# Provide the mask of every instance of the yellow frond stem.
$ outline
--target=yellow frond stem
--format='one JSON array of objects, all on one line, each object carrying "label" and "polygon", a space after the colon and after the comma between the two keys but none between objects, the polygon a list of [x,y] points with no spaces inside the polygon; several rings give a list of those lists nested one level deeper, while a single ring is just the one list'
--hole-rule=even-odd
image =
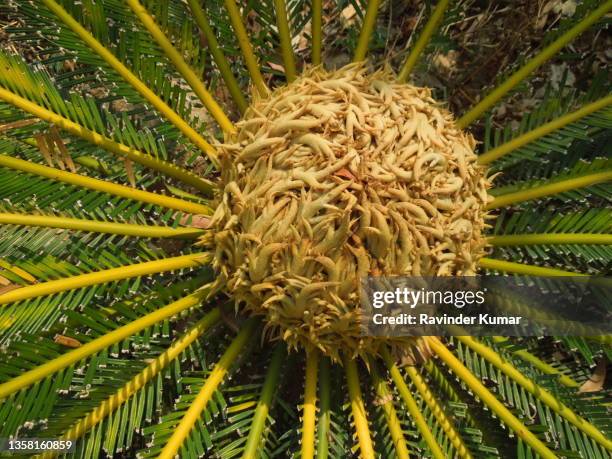
[{"label": "yellow frond stem", "polygon": [[428,426],[426,421],[397,366],[387,349],[383,348],[382,356],[388,369],[392,379],[410,414],[420,433],[428,447],[434,459],[445,459],[445,455],[439,445]]},{"label": "yellow frond stem", "polygon": [[[580,384],[568,376],[563,374],[555,367],[543,361],[538,357],[526,350],[522,349],[515,350],[510,350],[511,353],[532,365],[543,373],[549,375],[558,375],[558,381],[564,386],[572,388],[578,388]],[[509,339],[507,337],[493,336],[492,339],[495,343],[502,344],[506,343]]]},{"label": "yellow frond stem", "polygon": [[253,334],[257,323],[254,319],[250,319],[232,342],[213,369],[208,375],[203,386],[200,391],[191,403],[189,408],[175,429],[173,434],[166,444],[157,459],[172,459],[179,453],[181,446],[190,433],[193,427],[200,417],[201,413],[229,371],[232,365],[239,355]]},{"label": "yellow frond stem", "polygon": [[194,187],[203,192],[210,194],[214,187],[212,183],[199,177],[192,173],[175,165],[141,152],[135,149],[114,141],[102,135],[88,129],[72,121],[46,109],[5,89],[0,88],[0,99],[66,131],[123,158],[125,158],[179,180]]},{"label": "yellow frond stem", "polygon": [[174,65],[176,69],[184,78],[224,132],[231,133],[236,131],[234,126],[222,109],[208,91],[202,81],[184,59],[180,52],[173,46],[171,42],[145,8],[138,0],[126,0],[130,7],[166,55]]},{"label": "yellow frond stem", "polygon": [[320,358],[319,381],[319,391],[320,409],[317,424],[317,446],[316,459],[327,459],[329,455],[329,436],[331,420],[330,399],[330,360],[326,357]]},{"label": "yellow frond stem", "polygon": [[435,337],[427,337],[429,345],[440,358],[470,389],[482,402],[486,405],[520,438],[524,441],[543,459],[556,459],[557,455],[552,451],[499,401],[453,354],[444,344]]},{"label": "yellow frond stem", "polygon": [[27,371],[19,376],[0,385],[0,400],[45,378],[123,340],[157,323],[170,318],[187,309],[198,305],[207,295],[209,290],[205,289],[178,300],[113,331],[108,333],[31,370]]},{"label": "yellow frond stem", "polygon": [[559,194],[590,186],[598,183],[607,182],[612,180],[612,171],[605,171],[603,172],[593,173],[571,179],[563,180],[553,183],[536,186],[532,188],[496,196],[493,201],[486,206],[487,211],[493,209],[543,197]]},{"label": "yellow frond stem", "polygon": [[579,416],[552,394],[525,376],[510,363],[504,360],[496,351],[473,338],[469,336],[457,336],[456,338],[490,363],[559,415],[607,450],[612,451],[612,441],[607,437],[593,425],[583,418]]},{"label": "yellow frond stem", "polygon": [[394,446],[396,455],[398,459],[409,459],[409,451],[404,436],[401,423],[397,415],[393,402],[393,396],[387,384],[381,377],[375,362],[371,358],[369,364],[372,378],[375,388],[379,403],[383,410]]},{"label": "yellow frond stem", "polygon": [[242,459],[256,459],[260,457],[260,450],[262,438],[269,412],[273,401],[273,397],[278,385],[282,365],[286,355],[286,349],[284,343],[280,343],[276,348],[271,360],[266,376],[260,397],[254,414],[242,457]]},{"label": "yellow frond stem", "polygon": [[199,0],[187,0],[196,23],[203,33],[207,41],[208,47],[215,62],[227,86],[229,91],[241,114],[244,114],[248,107],[248,104],[243,94],[237,81],[232,72],[229,64],[219,44],[205,12],[200,4]]},{"label": "yellow frond stem", "polygon": [[89,47],[105,61],[109,65],[128,83],[138,92],[175,126],[204,153],[210,158],[213,163],[217,164],[217,159],[215,150],[207,141],[143,82],[133,73],[102,44],[89,32],[80,24],[60,5],[54,0],[41,0],[45,5],[63,22]]},{"label": "yellow frond stem", "polygon": [[585,276],[584,274],[571,272],[553,268],[542,267],[531,265],[483,257],[479,260],[479,264],[482,268],[532,276]]},{"label": "yellow frond stem", "polygon": [[315,67],[321,64],[322,40],[322,0],[312,0],[312,19],[311,30],[312,38],[311,36],[312,50],[312,63]]},{"label": "yellow frond stem", "polygon": [[121,197],[188,213],[207,215],[211,215],[212,211],[209,207],[199,204],[172,197],[136,189],[125,186],[57,169],[12,157],[0,154],[0,166],[44,177],[77,186]]},{"label": "yellow frond stem", "polygon": [[19,288],[0,295],[0,306],[25,300],[89,286],[102,284],[121,280],[181,269],[194,268],[204,265],[210,261],[210,256],[206,253],[196,253],[192,254],[140,263],[89,273],[74,276],[62,279],[49,281]]},{"label": "yellow frond stem", "polygon": [[315,437],[316,404],[317,398],[317,383],[319,359],[320,354],[318,350],[314,348],[308,350],[306,358],[306,370],[304,395],[303,418],[301,448],[301,459],[311,459],[314,457]]},{"label": "yellow frond stem", "polygon": [[450,0],[440,0],[437,5],[430,18],[426,24],[421,34],[413,47],[404,64],[398,76],[398,81],[404,83],[407,81],[419,58],[444,15],[444,13],[448,6]]},{"label": "yellow frond stem", "polygon": [[39,215],[32,215],[8,213],[0,213],[0,224],[11,225],[31,226],[74,230],[81,231],[114,234],[138,237],[157,238],[196,238],[204,234],[205,230],[194,228],[178,228],[132,224],[118,223],[62,217]]},{"label": "yellow frond stem", "polygon": [[[220,316],[219,308],[215,308],[208,313],[160,355],[116,392],[74,425],[59,438],[63,440],[77,440],[126,402],[180,355],[197,339],[207,330],[219,322]],[[49,452],[38,457],[43,458],[51,458],[57,456],[57,453]]]},{"label": "yellow frond stem", "polygon": [[286,78],[288,82],[294,81],[296,77],[296,71],[295,58],[292,45],[291,34],[288,19],[285,0],[274,0],[276,15],[276,21],[280,39],[281,49],[283,60]]},{"label": "yellow frond stem", "polygon": [[244,25],[242,21],[241,15],[235,0],[224,0],[227,11],[242,52],[243,57],[253,83],[261,97],[266,97],[269,91],[265,83],[262,75],[260,71],[256,56],[252,48]]},{"label": "yellow frond stem", "polygon": [[607,96],[583,107],[573,112],[560,117],[539,127],[517,137],[509,141],[478,156],[477,163],[485,165],[490,163],[523,146],[557,130],[611,104],[612,104],[612,96]]},{"label": "yellow frond stem", "polygon": [[487,238],[487,242],[494,246],[513,246],[534,245],[565,244],[595,244],[608,245],[612,244],[612,234],[580,233],[545,233],[541,234],[515,234],[491,236]]},{"label": "yellow frond stem", "polygon": [[597,342],[608,346],[612,345],[612,335],[606,334],[608,335],[601,335],[585,336],[585,338],[591,341]]},{"label": "yellow frond stem", "polygon": [[366,57],[370,40],[376,24],[376,20],[379,8],[380,8],[380,0],[369,0],[367,3],[367,8],[360,34],[353,58],[353,62],[363,61]]},{"label": "yellow frond stem", "polygon": [[354,358],[344,357],[344,367],[346,375],[353,420],[358,440],[360,451],[360,457],[363,459],[374,459],[375,455],[372,443],[365,406],[360,387],[357,366]]},{"label": "yellow frond stem", "polygon": [[427,384],[420,374],[414,366],[407,366],[405,370],[427,405],[430,409],[439,424],[455,449],[455,454],[461,458],[471,459],[472,455],[465,445],[461,437],[457,432],[430,390]]},{"label": "yellow frond stem", "polygon": [[479,118],[499,100],[535,70],[551,58],[577,36],[586,30],[612,9],[612,0],[606,0],[601,6],[596,9],[577,24],[558,38],[552,43],[529,61],[520,69],[511,76],[503,83],[495,89],[465,114],[457,121],[457,125],[460,129],[464,129],[474,121]]}]

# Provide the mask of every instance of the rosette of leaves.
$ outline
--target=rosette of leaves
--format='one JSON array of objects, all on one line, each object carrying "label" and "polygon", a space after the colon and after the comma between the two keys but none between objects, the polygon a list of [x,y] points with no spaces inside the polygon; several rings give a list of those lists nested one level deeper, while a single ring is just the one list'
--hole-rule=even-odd
[{"label": "rosette of leaves", "polygon": [[[73,457],[403,457],[609,457],[612,449],[605,391],[582,394],[602,387],[588,377],[603,378],[610,337],[508,338],[431,337],[396,342],[366,339],[355,332],[358,278],[362,275],[512,273],[535,275],[605,274],[610,262],[610,166],[605,154],[609,147],[612,97],[606,82],[597,80],[589,93],[548,91],[540,105],[514,129],[493,127],[489,110],[589,27],[601,27],[612,2],[590,2],[546,41],[541,52],[522,64],[470,109],[455,117],[429,89],[412,83],[432,49],[428,43],[455,7],[443,0],[431,9],[396,74],[387,62],[366,61],[370,42],[380,45],[379,1],[350,2],[361,25],[354,44],[352,65],[326,70],[323,2],[260,2],[241,7],[234,2],[108,0],[73,2],[42,0],[4,3],[0,9],[4,23],[0,71],[0,438],[62,438],[74,442]],[[312,51],[306,63],[294,52],[305,36]]]}]

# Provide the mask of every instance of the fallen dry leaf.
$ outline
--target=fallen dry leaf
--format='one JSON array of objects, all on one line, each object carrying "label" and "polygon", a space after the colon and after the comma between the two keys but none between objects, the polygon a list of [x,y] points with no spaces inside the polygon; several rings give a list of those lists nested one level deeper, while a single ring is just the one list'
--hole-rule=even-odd
[{"label": "fallen dry leaf", "polygon": [[582,384],[577,393],[582,393],[597,392],[603,389],[605,381],[607,368],[607,364],[606,360],[602,358],[598,362],[596,367],[593,373],[589,379]]},{"label": "fallen dry leaf", "polygon": [[382,397],[378,396],[373,400],[373,404],[376,406],[381,406],[393,401],[393,395],[391,394],[387,394],[386,396]]},{"label": "fallen dry leaf", "polygon": [[0,132],[4,132],[9,131],[13,129],[16,129],[38,123],[40,121],[37,119],[23,119],[25,120],[14,121],[16,122],[7,123],[0,125]]},{"label": "fallen dry leaf", "polygon": [[44,134],[36,134],[35,139],[38,147],[45,160],[50,167],[55,167],[52,152],[49,150]]},{"label": "fallen dry leaf", "polygon": [[567,1],[556,3],[553,8],[553,11],[564,16],[572,16],[575,14],[577,5],[574,0],[567,0]]},{"label": "fallen dry leaf", "polygon": [[[208,229],[210,224],[210,218],[206,216],[202,215],[193,215],[185,215],[181,218],[180,223],[181,225],[186,226],[202,229]],[[189,223],[189,219],[191,216],[191,223]]]},{"label": "fallen dry leaf", "polygon": [[348,24],[352,24],[355,20],[356,15],[356,11],[353,5],[351,4],[350,4],[342,10],[341,14],[343,18]]},{"label": "fallen dry leaf", "polygon": [[134,170],[132,161],[125,159],[124,162],[126,170],[126,173],[128,177],[130,183],[133,188],[137,187],[136,186],[136,182]]},{"label": "fallen dry leaf", "polygon": [[22,287],[21,285],[15,284],[8,284],[10,285],[5,285],[1,287],[0,288],[0,295]]},{"label": "fallen dry leaf", "polygon": [[445,54],[440,53],[435,56],[433,61],[435,66],[441,71],[450,74],[454,72],[457,64],[458,52],[452,50]]},{"label": "fallen dry leaf", "polygon": [[61,156],[72,173],[76,173],[76,168],[73,161],[71,156],[65,144],[62,139],[57,127],[53,126],[50,130],[51,141],[55,143],[59,151]]},{"label": "fallen dry leaf", "polygon": [[285,70],[284,66],[282,65],[271,62],[268,62],[268,66],[272,69],[280,72],[284,72]]},{"label": "fallen dry leaf", "polygon": [[57,333],[54,337],[54,342],[63,346],[73,348],[77,348],[81,346],[81,343],[77,340],[73,338],[58,334]]}]

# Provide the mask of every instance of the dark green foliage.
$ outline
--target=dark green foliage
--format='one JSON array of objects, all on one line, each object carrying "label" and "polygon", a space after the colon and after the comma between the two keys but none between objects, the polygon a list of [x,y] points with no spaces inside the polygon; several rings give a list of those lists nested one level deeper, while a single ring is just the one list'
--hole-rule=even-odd
[{"label": "dark green foliage", "polygon": [[[142,96],[38,1],[10,1],[0,6],[0,15],[9,46],[2,44],[0,86],[113,140],[214,178],[212,167],[200,158],[198,150],[146,103]],[[85,344],[187,295],[214,278],[210,268],[164,273],[67,291],[0,307],[0,384],[70,351],[57,336]],[[207,306],[196,307],[142,331],[11,395],[0,403],[0,437],[58,437],[125,384],[185,333],[211,306],[227,299],[214,295]],[[232,322],[225,317],[220,325],[202,336],[127,401],[79,440],[72,457],[157,457],[234,335]],[[30,281],[8,266],[20,268],[40,282],[196,251],[188,242],[152,240],[58,230],[4,225],[0,233],[0,281],[9,285],[27,285]],[[211,143],[222,138],[197,99],[123,0],[61,1],[65,8],[125,65]],[[517,150],[492,164],[491,173],[500,172],[492,194],[498,195],[610,169],[612,110],[609,106]],[[212,398],[179,452],[182,457],[233,458],[242,456],[274,348],[257,334]],[[189,225],[191,216],[0,167],[0,212],[41,214],[147,225]],[[610,436],[609,383],[599,392],[584,395],[559,383],[558,375],[545,374],[513,354],[526,349],[582,385],[602,360],[612,358],[609,344],[580,337],[484,341],[524,374]],[[577,233],[611,234],[612,229],[611,184],[602,184],[496,210],[489,235]],[[451,371],[434,358],[421,368],[423,378],[475,458],[535,457],[535,453],[484,406]],[[508,408],[560,457],[609,458],[609,453],[459,341],[450,340],[456,355]],[[476,127],[482,153],[610,93],[607,75],[601,72],[592,76],[587,88],[567,89],[565,80],[545,87],[531,112],[513,114],[517,122],[500,129],[492,114]],[[304,376],[303,352],[286,358],[258,450],[262,458],[299,457]],[[142,2],[231,117],[237,114],[203,38],[185,2],[147,0]],[[191,189],[136,164],[127,166],[121,159],[74,136],[60,132],[79,174],[205,203]],[[494,247],[491,257],[593,274],[609,274],[612,245],[546,245]],[[284,83],[274,0],[238,2],[262,69],[271,88]],[[360,0],[340,0],[324,5],[332,22],[324,23],[324,50],[334,65],[352,56],[368,2]],[[34,138],[51,133],[52,126],[38,121],[10,127],[25,114],[7,103],[0,103],[0,153],[41,164],[48,164]],[[343,369],[335,364],[331,367],[329,458],[345,458],[357,455],[355,432]],[[245,95],[250,96],[250,79],[222,0],[203,1],[214,30]],[[382,4],[369,52],[375,65],[383,54],[398,69],[409,48],[387,33],[404,5],[390,1]],[[458,48],[448,29],[464,17],[462,2],[453,2],[415,71],[415,83],[429,85],[432,56]],[[395,454],[386,420],[373,392],[367,368],[360,365],[360,380],[375,450],[384,459]],[[431,457],[431,453],[392,384],[388,384],[412,457]],[[310,3],[303,0],[287,1],[292,39],[309,42]],[[428,424],[447,458],[457,453],[416,388],[408,384]],[[550,42],[600,3],[584,0],[573,17],[561,20],[556,29],[544,36],[542,45]],[[352,25],[344,24],[339,16],[348,6],[356,10]],[[523,83],[512,97],[534,97],[534,89]],[[310,48],[298,52],[298,68],[308,65]],[[498,72],[500,81],[522,63],[522,58]],[[436,2],[424,2],[420,28]],[[561,57],[568,62],[579,57],[567,50]],[[436,88],[438,100],[446,99],[446,88]],[[609,19],[595,25],[603,31]]]}]

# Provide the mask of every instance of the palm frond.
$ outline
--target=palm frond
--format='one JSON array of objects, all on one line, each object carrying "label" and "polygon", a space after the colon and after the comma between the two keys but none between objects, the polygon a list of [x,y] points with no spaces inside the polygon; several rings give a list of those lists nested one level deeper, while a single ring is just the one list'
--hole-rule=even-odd
[{"label": "palm frond", "polygon": [[7,292],[0,295],[0,305],[4,305],[30,299],[84,287],[130,278],[154,274],[160,272],[200,266],[208,261],[204,253],[199,253],[135,264],[74,276],[62,279],[53,280],[24,287]]},{"label": "palm frond", "polygon": [[262,438],[274,396],[275,391],[278,384],[283,361],[286,355],[286,350],[284,344],[280,343],[276,348],[272,356],[264,382],[259,400],[252,419],[242,457],[247,458],[255,458],[259,455],[258,452],[262,444]]},{"label": "palm frond", "polygon": [[407,367],[406,372],[422,398],[425,402],[443,431],[446,437],[450,442],[455,450],[455,454],[463,458],[471,458],[472,456],[460,436],[437,400],[436,400],[427,384],[421,376],[419,372],[413,367]]},{"label": "palm frond", "polygon": [[[8,403],[3,413],[2,429],[5,435],[14,435],[22,428],[24,434],[29,430],[35,431],[46,426],[28,424],[30,419],[37,419],[37,410],[42,402],[49,412],[69,394],[73,397],[86,396],[90,386],[97,376],[105,380],[103,373],[108,368],[113,373],[125,366],[125,361],[115,359],[120,353],[124,355],[148,349],[157,336],[168,336],[168,319],[200,301],[193,296],[171,303],[170,307],[158,308],[161,297],[152,302],[152,296],[146,296],[137,301],[128,303],[122,307],[118,304],[117,311],[121,311],[121,317],[115,314],[114,321],[109,323],[100,312],[87,308],[87,316],[75,313],[67,320],[72,329],[82,331],[69,333],[60,340],[53,340],[35,335],[25,335],[28,339],[12,344],[7,355],[19,355],[24,366],[19,369],[9,364],[2,364],[2,390],[12,392],[7,400],[17,400],[25,403],[21,407]],[[75,349],[65,353],[67,345]],[[140,319],[133,320],[139,313],[143,314]],[[30,370],[23,373],[23,369]],[[119,365],[113,370],[115,364]]]},{"label": "palm frond", "polygon": [[532,265],[523,263],[513,262],[497,259],[484,257],[479,260],[479,266],[489,271],[494,273],[496,272],[521,274],[529,276],[545,276],[549,277],[568,276],[585,276],[585,274],[548,267],[544,267],[537,265]]},{"label": "palm frond", "polygon": [[[146,391],[146,385],[171,363],[185,354],[190,345],[219,320],[220,314],[218,309],[214,309],[201,319],[189,330],[143,369],[127,382],[116,392],[106,399],[84,417],[76,422],[58,438],[69,440],[77,440],[98,424],[111,415],[117,410],[122,408],[124,404],[131,402],[132,397],[138,397],[140,391]],[[115,427],[115,434],[109,432],[114,424],[112,420],[108,422],[106,434],[114,438],[118,437],[111,445],[107,445],[104,449],[108,451],[113,451],[130,446],[129,437],[125,435],[117,435],[117,431],[130,432],[136,431],[140,426],[140,418],[133,419],[127,426]]]},{"label": "palm frond", "polygon": [[156,158],[152,157],[126,145],[114,141],[60,115],[26,99],[10,91],[0,88],[0,99],[45,121],[56,125],[74,135],[78,135],[92,144],[97,145],[110,152],[151,168],[178,179],[195,187],[202,191],[208,191],[212,188],[210,183],[181,168]]},{"label": "palm frond", "polygon": [[[414,31],[399,53],[389,42],[396,4],[374,0],[340,0],[324,4],[318,0],[262,0],[237,4],[236,0],[103,0],[43,0],[39,2],[9,2],[1,7],[3,45],[0,55],[0,387],[0,438],[65,438],[77,442],[71,457],[131,457],[300,458],[393,457],[589,457],[606,459],[610,456],[609,390],[592,383],[612,357],[609,335],[510,338],[424,337],[420,343],[423,361],[404,368],[388,350],[357,360],[351,350],[338,349],[339,362],[333,362],[314,346],[288,353],[283,341],[269,345],[266,324],[241,316],[242,304],[224,296],[225,275],[214,276],[215,257],[228,257],[210,226],[217,222],[214,206],[227,197],[218,195],[215,145],[237,133],[231,119],[248,113],[249,90],[255,102],[296,78],[311,47],[313,65],[338,65],[353,56],[356,62],[387,53],[386,67],[401,59],[399,83],[410,79],[432,86],[423,70],[432,64],[431,54],[449,45],[450,31],[472,7],[461,2],[425,2],[411,19]],[[612,170],[607,154],[612,122],[610,88],[606,73],[592,71],[588,91],[567,90],[565,75],[556,90],[551,83],[535,99],[542,101],[513,125],[498,128],[491,108],[590,26],[604,27],[612,0],[586,0],[542,40],[543,50],[532,59],[499,70],[501,83],[456,122],[463,129],[485,115],[483,147],[478,161],[495,177],[487,239],[490,256],[479,259],[480,272],[548,276],[580,276],[607,273],[612,252],[610,199]],[[278,187],[272,187],[268,198],[277,199]]]},{"label": "palm frond", "polygon": [[130,0],[128,3],[134,12],[167,56],[184,78],[201,101],[223,130],[228,133],[235,132],[235,128],[227,116],[222,109],[209,93],[201,80],[194,71],[185,61],[178,50],[174,47],[168,38],[155,22],[146,9],[138,0]]},{"label": "palm frond", "polygon": [[[612,126],[612,110],[609,106],[612,102],[612,95],[586,105],[580,109],[551,121],[505,143],[487,151],[478,157],[479,163],[486,164],[499,159],[506,155],[551,133],[555,132],[554,139],[544,139],[536,145],[530,145],[532,155],[526,154],[517,155],[514,159],[514,164],[518,160],[535,159],[539,149],[546,151],[546,147],[541,145],[548,143],[560,148],[568,148],[571,144],[572,140],[576,138],[579,131],[585,131],[588,125],[609,130]],[[594,133],[590,132],[584,136],[588,138]],[[569,139],[563,139],[564,133]],[[580,123],[575,122],[580,119]]]},{"label": "palm frond", "polygon": [[421,437],[424,441],[433,457],[437,459],[445,458],[445,456],[441,448],[433,434],[425,418],[419,408],[414,398],[398,368],[388,351],[383,351],[383,358],[396,388],[404,402],[404,404],[414,421],[419,431]]},{"label": "palm frond", "polygon": [[203,234],[203,230],[184,228],[161,227],[120,223],[115,223],[81,219],[50,216],[39,216],[24,214],[4,213],[0,213],[0,224],[11,225],[30,226],[48,228],[68,229],[82,231],[104,233],[128,236],[160,238],[166,237],[173,238],[196,238]]},{"label": "palm frond", "polygon": [[[493,193],[494,200],[486,206],[489,210],[505,206],[517,204],[522,202],[551,196],[558,200],[580,198],[593,195],[606,200],[610,196],[608,182],[612,181],[612,171],[609,166],[610,161],[600,158],[590,163],[580,161],[569,171],[559,174],[545,181],[540,179],[524,181],[497,188]],[[543,175],[553,174],[555,172],[546,170]]]},{"label": "palm frond", "polygon": [[[553,437],[562,444],[564,449],[571,443],[583,446],[583,455],[588,451],[595,457],[600,457],[609,446],[605,445],[607,434],[603,434],[595,427],[585,420],[574,423],[560,413],[567,407],[558,401],[553,406],[545,404],[539,396],[546,397],[549,393],[543,389],[533,391],[520,383],[526,383],[526,378],[517,378],[508,375],[504,370],[498,372],[492,361],[474,352],[470,345],[470,352],[467,346],[457,350],[460,358],[474,374],[479,375],[482,379],[491,380],[497,383],[497,390],[500,397],[517,410],[526,418],[537,418]],[[561,392],[556,386],[555,394],[557,398],[562,397]],[[580,431],[576,426],[578,424],[590,433],[588,434]],[[595,435],[597,442],[603,441],[604,445],[597,445],[591,434]],[[568,414],[566,410],[564,414],[570,417],[575,417],[574,413]],[[587,407],[583,406],[584,411],[589,412]],[[555,415],[563,418],[555,420]],[[537,416],[534,416],[534,410],[537,410]],[[533,388],[535,383],[530,382]],[[533,371],[529,374],[533,377]]]},{"label": "palm frond", "polygon": [[265,83],[254,53],[238,7],[234,0],[224,0],[225,6],[242,52],[242,56],[248,69],[252,82],[261,96],[264,97],[268,94],[268,89]]},{"label": "palm frond", "polygon": [[44,0],[45,5],[62,21],[89,47],[96,53],[125,80],[173,124],[188,138],[199,148],[214,161],[215,157],[215,151],[208,142],[144,83],[135,75],[102,44],[70,15],[70,13],[54,0]]},{"label": "palm frond", "polygon": [[549,392],[536,384],[525,376],[509,363],[503,360],[495,351],[471,337],[457,337],[463,344],[467,346],[509,377],[514,383],[519,385],[533,395],[563,418],[606,449],[610,449],[612,446],[609,439],[594,426],[571,410],[570,408],[563,404]]},{"label": "palm frond", "polygon": [[[491,241],[494,246],[491,256],[511,260],[522,260],[529,263],[544,263],[564,269],[576,269],[581,272],[606,272],[610,249],[607,236],[612,230],[610,222],[610,209],[594,207],[587,210],[574,210],[570,207],[566,209],[527,209],[516,211],[503,209],[497,218]],[[500,238],[496,244],[495,238]]]},{"label": "palm frond", "polygon": [[448,0],[439,1],[415,44],[402,67],[398,75],[398,81],[402,82],[406,82],[412,71],[416,65],[418,59],[423,52],[427,44],[430,40],[438,25],[442,19],[449,4]]},{"label": "palm frond", "polygon": [[473,373],[469,370],[436,338],[431,338],[427,341],[434,351],[453,371],[493,412],[499,416],[500,421],[509,427],[526,445],[529,448],[542,457],[552,459],[556,457],[555,453],[535,434],[530,430],[503,404],[487,389]]},{"label": "palm frond", "polygon": [[612,2],[605,2],[573,27],[567,31],[544,49],[536,56],[530,60],[507,80],[486,96],[458,120],[457,124],[460,128],[464,128],[468,126],[475,120],[479,118],[500,99],[545,62],[553,56],[568,43],[595,23],[603,16],[612,9]]},{"label": "palm frond", "polygon": [[211,26],[207,15],[198,0],[188,0],[190,9],[199,28],[206,38],[210,51],[219,71],[221,74],[233,99],[242,114],[246,111],[248,104],[233,73],[229,63],[217,38]]},{"label": "palm frond", "polygon": [[3,167],[36,175],[84,188],[107,193],[113,195],[157,205],[171,209],[191,213],[208,215],[211,213],[209,207],[200,204],[150,192],[131,188],[110,182],[97,179],[41,165],[9,156],[0,154],[0,167]]},{"label": "palm frond", "polygon": [[211,372],[206,378],[204,383],[184,414],[175,427],[172,434],[159,454],[159,458],[173,458],[180,449],[185,447],[185,440],[189,438],[193,435],[193,427],[197,422],[202,412],[207,406],[217,388],[229,371],[231,366],[251,337],[257,324],[254,319],[250,319],[233,341],[224,353]]},{"label": "palm frond", "polygon": [[359,449],[359,453],[363,458],[372,459],[375,457],[374,449],[370,431],[369,423],[361,389],[356,362],[350,358],[345,358],[343,363],[345,368],[348,389],[352,415],[352,420],[357,438]]},{"label": "palm frond", "polygon": [[19,375],[0,384],[0,395],[5,398],[27,388],[35,383],[80,361],[146,328],[196,305],[201,301],[206,292],[199,292],[179,300],[129,323],[67,353]]},{"label": "palm frond", "polygon": [[[388,386],[379,373],[375,362],[370,360],[369,364],[373,382],[377,398],[375,401],[378,406],[382,407],[386,424],[383,428],[378,430],[379,436],[384,444],[383,448],[385,457],[391,457],[394,455],[399,459],[406,459],[410,456],[404,436],[403,429],[393,402],[394,397]],[[389,438],[385,440],[382,434],[387,429],[389,433]]]}]

